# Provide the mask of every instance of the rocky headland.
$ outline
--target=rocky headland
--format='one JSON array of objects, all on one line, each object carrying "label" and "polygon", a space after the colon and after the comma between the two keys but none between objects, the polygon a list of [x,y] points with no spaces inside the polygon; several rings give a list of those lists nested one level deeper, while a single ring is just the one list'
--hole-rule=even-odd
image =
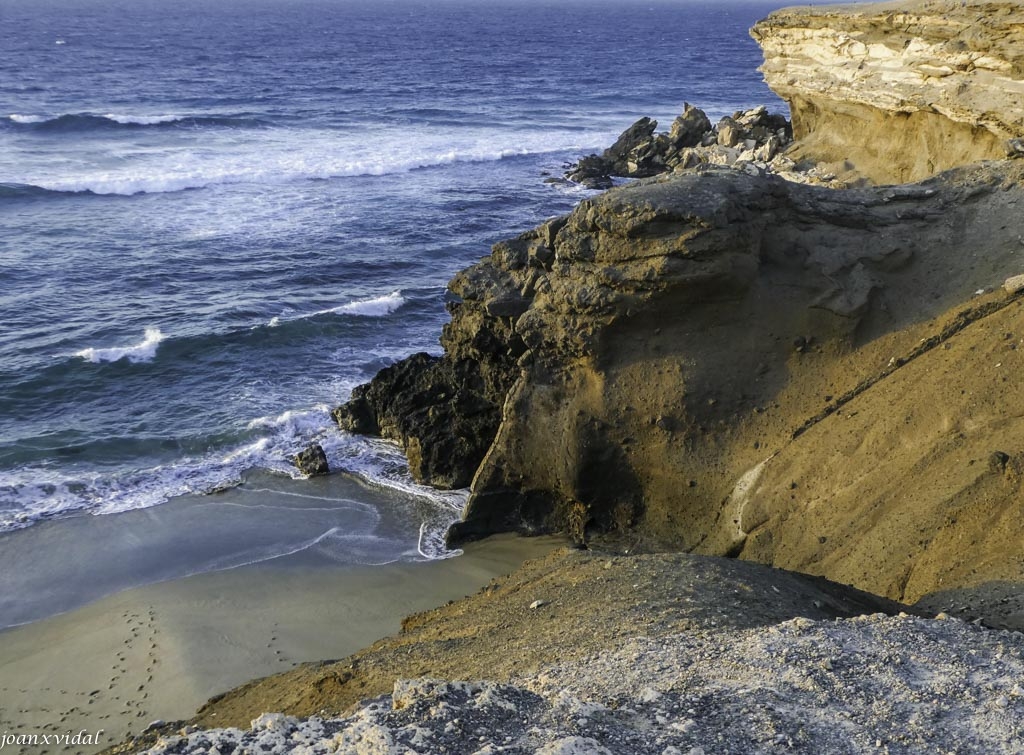
[{"label": "rocky headland", "polygon": [[[188,727],[158,726],[143,742],[161,753],[206,751],[214,745],[317,752],[759,752],[781,747],[803,752],[1022,751],[1019,629],[1024,629],[1024,415],[1019,401],[1024,354],[1024,159],[1024,8],[1022,4],[938,1],[791,9],[771,14],[751,31],[765,51],[765,79],[791,105],[792,125],[758,108],[716,124],[690,106],[664,135],[642,119],[604,154],[583,158],[570,177],[597,186],[612,176],[645,177],[584,200],[573,212],[504,242],[453,279],[442,357],[418,354],[384,370],[334,412],[341,429],[390,437],[404,446],[414,478],[439,487],[471,487],[464,518],[448,532],[451,545],[499,532],[562,533],[587,550],[558,552],[462,602],[408,620],[401,633],[353,657],[254,682],[211,702]],[[191,726],[246,726],[252,729],[205,732]],[[257,718],[269,710],[314,719]],[[436,679],[486,679],[463,686]]]},{"label": "rocky headland", "polygon": [[933,592],[1022,577],[1018,529],[1024,427],[1014,408],[1024,331],[1022,304],[1001,283],[1024,269],[1023,162],[1001,161],[954,169],[916,184],[832,190],[710,165],[638,181],[583,201],[573,213],[506,242],[452,280],[452,320],[443,333],[444,357],[419,355],[386,370],[335,414],[344,428],[381,432],[404,443],[416,478],[442,487],[473,482],[465,516],[449,533],[451,543],[500,531],[565,532],[580,543],[601,532],[654,546],[749,559],[837,579],[894,599],[913,602]]}]

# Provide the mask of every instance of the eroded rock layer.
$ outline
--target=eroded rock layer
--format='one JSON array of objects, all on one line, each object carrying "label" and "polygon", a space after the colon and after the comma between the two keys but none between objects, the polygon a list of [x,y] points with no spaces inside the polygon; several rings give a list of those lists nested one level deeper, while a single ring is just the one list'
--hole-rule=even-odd
[{"label": "eroded rock layer", "polygon": [[796,8],[776,12],[753,27],[752,34],[765,51],[763,70],[768,85],[790,103],[795,137],[802,144],[792,156],[806,156],[823,162],[849,162],[852,168],[880,183],[909,182],[955,166],[1023,151],[1020,139],[1024,134],[1024,8],[1019,2],[938,1]]}]

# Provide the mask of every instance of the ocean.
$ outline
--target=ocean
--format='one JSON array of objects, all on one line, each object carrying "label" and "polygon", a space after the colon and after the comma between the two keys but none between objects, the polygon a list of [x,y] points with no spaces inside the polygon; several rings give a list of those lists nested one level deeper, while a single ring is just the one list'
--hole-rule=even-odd
[{"label": "ocean", "polygon": [[[62,608],[144,581],[236,566],[309,550],[351,564],[446,557],[440,538],[465,501],[465,491],[437,492],[413,484],[398,448],[387,442],[345,435],[333,426],[328,411],[381,368],[415,351],[439,352],[446,283],[456,271],[488,253],[491,244],[569,210],[590,192],[545,178],[561,176],[567,163],[607,146],[640,115],[654,116],[665,130],[688,101],[715,118],[762,103],[784,110],[757,73],[761,53],[745,31],[776,2],[419,0],[5,0],[0,6],[0,567],[0,626],[40,617],[56,609],[23,607],[32,595],[55,590],[71,569],[97,587],[69,591]],[[90,545],[62,571],[47,567],[46,538],[89,515]],[[315,439],[324,446],[334,473],[330,482],[301,480],[287,458]],[[141,549],[174,568],[141,570],[129,556]]]}]

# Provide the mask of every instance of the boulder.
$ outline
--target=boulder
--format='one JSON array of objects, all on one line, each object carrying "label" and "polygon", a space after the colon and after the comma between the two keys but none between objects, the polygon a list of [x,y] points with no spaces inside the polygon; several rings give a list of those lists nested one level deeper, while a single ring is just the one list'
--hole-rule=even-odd
[{"label": "boulder", "polygon": [[643,117],[627,128],[609,148],[605,150],[602,157],[605,161],[614,165],[620,165],[627,160],[629,155],[640,146],[650,142],[657,127],[657,121],[647,117]]},{"label": "boulder", "polygon": [[676,151],[686,148],[691,148],[700,145],[704,136],[712,130],[712,125],[704,111],[692,106],[688,103],[684,103],[684,112],[674,120],[668,135],[668,142],[672,149]]},{"label": "boulder", "polygon": [[717,144],[726,147],[735,147],[742,139],[742,132],[739,125],[730,117],[724,117],[719,123],[717,127]]},{"label": "boulder", "polygon": [[291,458],[292,462],[302,474],[312,477],[326,475],[330,473],[327,457],[322,447],[319,443],[313,442],[297,454]]}]

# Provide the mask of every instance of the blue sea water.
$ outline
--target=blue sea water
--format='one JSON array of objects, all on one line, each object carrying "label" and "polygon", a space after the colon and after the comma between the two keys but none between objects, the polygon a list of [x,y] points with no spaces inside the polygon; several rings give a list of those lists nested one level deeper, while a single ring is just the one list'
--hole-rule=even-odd
[{"label": "blue sea water", "polygon": [[[312,440],[323,442],[333,468],[358,480],[362,507],[405,501],[409,518],[442,530],[464,499],[413,486],[395,449],[387,443],[348,436],[333,428],[328,411],[382,367],[416,350],[439,351],[445,284],[454,272],[488,252],[490,244],[571,208],[588,192],[543,180],[583,154],[602,149],[641,114],[657,117],[665,128],[688,100],[716,118],[760,103],[784,107],[761,82],[759,50],[745,30],[777,5],[773,2],[422,0],[3,0],[0,17],[0,550],[43,521],[95,513],[117,527],[117,514],[236,484],[256,470],[285,488],[296,474],[286,458]],[[439,555],[421,544],[412,554]]]}]

